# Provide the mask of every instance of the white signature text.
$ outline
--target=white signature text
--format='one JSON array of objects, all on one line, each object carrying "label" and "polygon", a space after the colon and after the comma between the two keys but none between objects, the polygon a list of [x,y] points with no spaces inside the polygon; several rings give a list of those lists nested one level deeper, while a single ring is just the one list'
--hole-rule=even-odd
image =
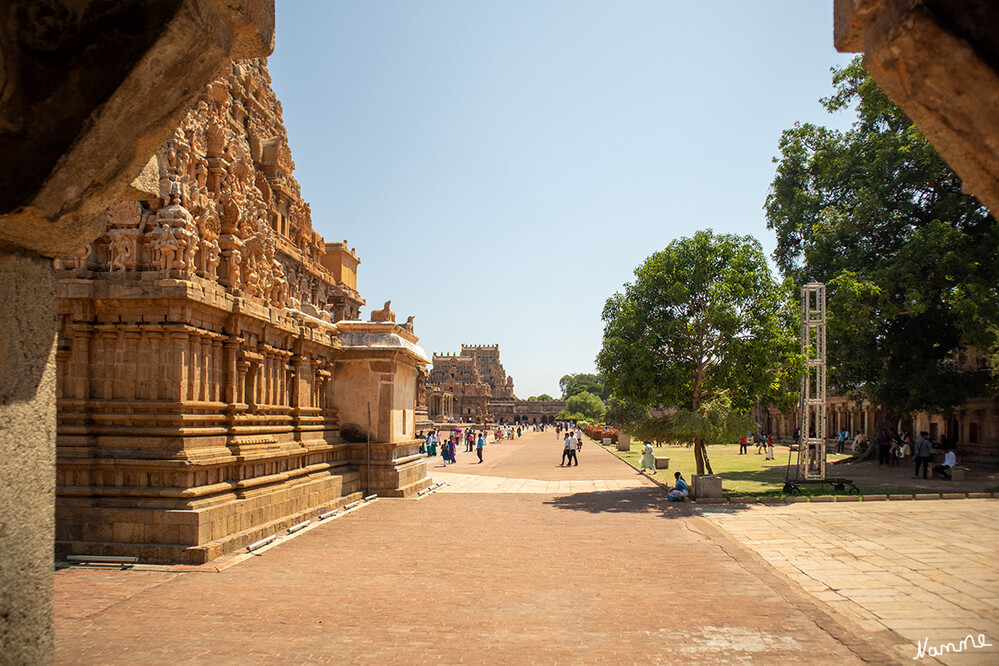
[{"label": "white signature text", "polygon": [[969,634],[956,645],[953,643],[947,643],[936,646],[928,646],[928,637],[917,644],[917,655],[912,659],[917,660],[926,656],[935,657],[951,652],[962,652],[969,648],[977,648],[990,647],[992,644],[985,642],[986,638],[983,633],[978,635],[977,640],[973,635]]}]

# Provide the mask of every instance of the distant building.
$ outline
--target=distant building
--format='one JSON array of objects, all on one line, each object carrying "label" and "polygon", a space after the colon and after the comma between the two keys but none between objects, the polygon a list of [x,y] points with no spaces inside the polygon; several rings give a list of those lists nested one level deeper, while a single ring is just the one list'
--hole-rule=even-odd
[{"label": "distant building", "polygon": [[553,423],[557,414],[565,408],[565,401],[534,401],[518,400],[514,394],[513,379],[507,375],[500,360],[499,345],[463,345],[460,354],[433,354],[433,366],[426,380],[426,402],[429,419],[435,422],[445,421],[519,423],[530,424]]},{"label": "distant building", "polygon": [[463,345],[460,354],[433,354],[433,366],[427,378],[427,406],[430,419],[435,420],[483,421],[489,418],[488,404],[493,401],[514,401],[513,378],[507,376],[499,357],[499,345]]}]

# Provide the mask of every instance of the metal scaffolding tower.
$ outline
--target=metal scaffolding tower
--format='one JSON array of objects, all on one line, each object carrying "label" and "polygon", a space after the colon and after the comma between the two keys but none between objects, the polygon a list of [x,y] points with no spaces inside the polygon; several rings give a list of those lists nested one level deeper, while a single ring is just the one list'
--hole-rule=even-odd
[{"label": "metal scaffolding tower", "polygon": [[802,286],[801,323],[801,334],[802,350],[806,363],[806,373],[802,380],[800,399],[800,431],[801,437],[798,455],[798,479],[824,480],[826,476],[826,334],[826,286],[822,283],[811,283]]}]

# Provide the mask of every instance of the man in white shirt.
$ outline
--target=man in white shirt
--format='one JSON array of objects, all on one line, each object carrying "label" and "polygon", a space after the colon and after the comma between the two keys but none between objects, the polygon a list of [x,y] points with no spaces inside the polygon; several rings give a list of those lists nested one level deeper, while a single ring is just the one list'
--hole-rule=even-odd
[{"label": "man in white shirt", "polygon": [[956,464],[956,453],[951,449],[946,451],[943,463],[934,467],[933,472],[941,475],[949,479],[951,478],[951,473]]},{"label": "man in white shirt", "polygon": [[566,466],[572,466],[574,462],[576,467],[578,465],[578,461],[576,453],[578,441],[573,434],[569,433],[565,440],[565,452],[564,454],[567,458]]}]

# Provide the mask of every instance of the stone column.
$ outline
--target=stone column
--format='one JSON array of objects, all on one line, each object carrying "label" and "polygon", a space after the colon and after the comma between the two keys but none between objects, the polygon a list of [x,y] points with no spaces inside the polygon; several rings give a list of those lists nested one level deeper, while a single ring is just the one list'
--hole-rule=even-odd
[{"label": "stone column", "polygon": [[51,260],[28,252],[0,254],[0,343],[0,479],[0,523],[4,529],[0,543],[0,642],[4,661],[11,663],[51,663],[52,655],[55,450],[56,409],[55,396],[56,307],[55,284]]}]

